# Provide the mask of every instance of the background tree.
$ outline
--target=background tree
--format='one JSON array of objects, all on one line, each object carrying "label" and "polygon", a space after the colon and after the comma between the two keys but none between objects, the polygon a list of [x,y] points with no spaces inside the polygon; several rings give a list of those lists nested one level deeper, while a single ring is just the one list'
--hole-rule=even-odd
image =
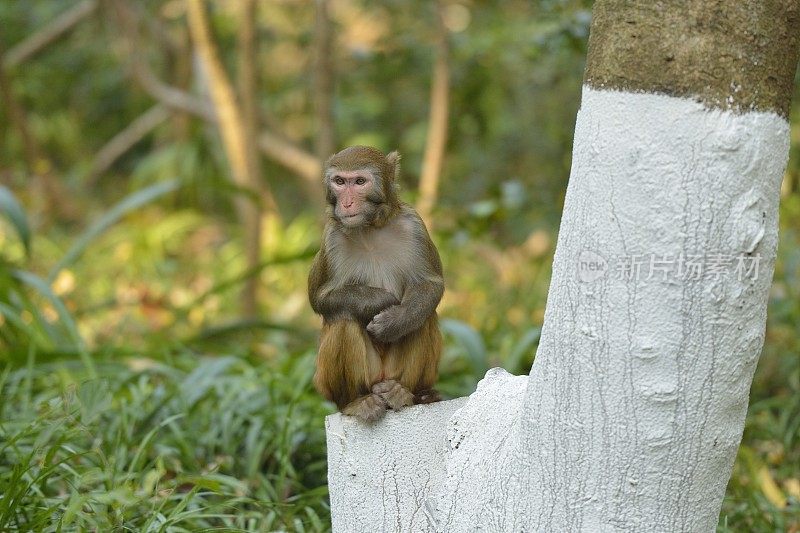
[{"label": "background tree", "polygon": [[431,213],[437,201],[440,176],[442,169],[447,139],[449,95],[448,37],[442,14],[442,7],[437,1],[435,5],[436,37],[435,58],[431,84],[429,119],[426,146],[423,158],[419,184],[419,198],[417,204],[417,210],[430,229],[433,223]]}]

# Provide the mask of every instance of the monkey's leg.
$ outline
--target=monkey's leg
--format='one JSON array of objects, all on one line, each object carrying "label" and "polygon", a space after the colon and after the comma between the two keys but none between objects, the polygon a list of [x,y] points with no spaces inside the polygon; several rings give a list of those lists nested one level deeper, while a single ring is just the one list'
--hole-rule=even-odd
[{"label": "monkey's leg", "polygon": [[438,366],[442,349],[442,339],[436,314],[432,314],[426,321],[420,329],[407,335],[396,343],[391,345],[384,359],[384,372],[387,380],[395,380],[414,395],[414,403],[431,403],[440,399],[438,393],[433,389],[438,375]]},{"label": "monkey's leg", "polygon": [[371,385],[380,379],[381,370],[380,359],[365,331],[359,323],[352,320],[343,319],[324,323],[321,333],[314,380],[315,387],[326,398],[334,402],[344,414],[358,417],[366,421],[375,421],[385,413],[386,403],[378,396],[371,392]]}]

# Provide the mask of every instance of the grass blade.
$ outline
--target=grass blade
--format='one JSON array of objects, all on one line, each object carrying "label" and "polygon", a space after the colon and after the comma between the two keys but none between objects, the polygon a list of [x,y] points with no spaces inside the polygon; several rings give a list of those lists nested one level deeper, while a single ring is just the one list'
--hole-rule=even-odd
[{"label": "grass blade", "polygon": [[0,213],[5,214],[14,228],[23,244],[27,256],[30,256],[31,246],[31,236],[30,227],[25,212],[13,194],[7,187],[0,185]]}]

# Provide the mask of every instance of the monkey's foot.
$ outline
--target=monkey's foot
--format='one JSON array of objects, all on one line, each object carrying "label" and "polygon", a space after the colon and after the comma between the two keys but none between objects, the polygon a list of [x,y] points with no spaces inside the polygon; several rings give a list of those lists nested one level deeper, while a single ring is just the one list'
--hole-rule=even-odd
[{"label": "monkey's foot", "polygon": [[394,410],[399,410],[406,406],[410,406],[414,404],[414,395],[408,389],[404,387],[397,381],[392,379],[388,379],[377,383],[372,386],[372,393],[378,395],[387,403],[388,407]]},{"label": "monkey's foot", "polygon": [[356,417],[365,422],[370,423],[374,422],[382,418],[386,412],[388,406],[386,401],[377,394],[369,394],[353,401],[342,409],[343,414]]},{"label": "monkey's foot", "polygon": [[425,389],[427,390],[420,391],[415,395],[414,400],[414,404],[425,404],[434,403],[442,400],[441,396],[437,390],[433,389]]}]

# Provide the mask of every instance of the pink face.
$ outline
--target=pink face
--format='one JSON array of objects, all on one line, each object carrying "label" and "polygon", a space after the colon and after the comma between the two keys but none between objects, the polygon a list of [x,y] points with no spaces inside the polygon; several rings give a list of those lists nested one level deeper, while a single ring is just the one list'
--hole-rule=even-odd
[{"label": "pink face", "polygon": [[355,226],[363,223],[368,205],[367,196],[374,186],[374,177],[368,172],[364,170],[338,171],[330,178],[330,186],[336,197],[335,214],[342,223],[347,226]]}]

